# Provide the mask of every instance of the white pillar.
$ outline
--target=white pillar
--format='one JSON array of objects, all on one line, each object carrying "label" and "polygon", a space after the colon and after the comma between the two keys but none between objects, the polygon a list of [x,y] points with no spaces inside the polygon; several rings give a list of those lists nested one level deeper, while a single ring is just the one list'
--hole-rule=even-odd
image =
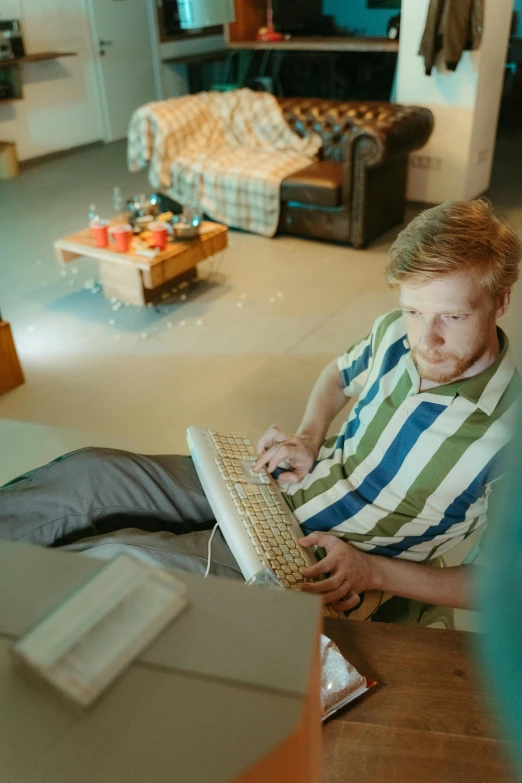
[{"label": "white pillar", "polygon": [[398,103],[426,106],[434,113],[435,127],[426,147],[411,156],[407,195],[409,200],[431,203],[438,203],[447,199],[471,199],[483,193],[489,187],[505,62],[514,0],[485,0],[484,27],[480,50],[464,53],[455,72],[448,71],[439,56],[430,76],[426,76],[423,58],[417,55],[426,20],[429,0],[402,0],[400,48],[399,52],[396,99]]}]

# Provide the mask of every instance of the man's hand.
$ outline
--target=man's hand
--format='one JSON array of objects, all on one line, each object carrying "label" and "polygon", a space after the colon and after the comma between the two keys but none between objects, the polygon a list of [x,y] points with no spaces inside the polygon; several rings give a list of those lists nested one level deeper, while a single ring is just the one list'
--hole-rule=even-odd
[{"label": "man's hand", "polygon": [[359,601],[359,593],[374,588],[374,579],[372,557],[358,550],[336,536],[315,532],[297,541],[302,547],[317,546],[323,547],[327,553],[325,557],[316,564],[301,570],[304,577],[316,577],[323,574],[330,574],[326,579],[315,582],[306,582],[301,590],[321,595],[323,604],[334,604],[337,610],[343,611],[353,608]]},{"label": "man's hand", "polygon": [[280,463],[286,460],[290,463],[291,470],[281,473],[278,477],[279,482],[298,483],[307,475],[313,465],[318,453],[318,447],[309,439],[304,436],[292,435],[286,433],[273,424],[258,442],[257,453],[261,455],[252,469],[257,472],[266,466],[268,472],[272,473]]}]

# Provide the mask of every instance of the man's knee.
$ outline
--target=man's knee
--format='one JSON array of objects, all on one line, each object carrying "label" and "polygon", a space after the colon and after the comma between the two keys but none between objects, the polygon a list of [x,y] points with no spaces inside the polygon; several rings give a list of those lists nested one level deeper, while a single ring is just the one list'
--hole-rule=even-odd
[{"label": "man's knee", "polygon": [[125,486],[130,488],[136,481],[140,483],[141,473],[140,466],[134,454],[114,449],[98,447],[87,447],[64,455],[46,468],[40,478],[48,486],[62,486],[62,491],[67,490],[75,497],[82,497],[89,504],[89,500],[105,498],[110,505],[112,494],[121,495]]},{"label": "man's knee", "polygon": [[63,462],[63,467],[66,469],[70,468],[80,472],[84,475],[99,473],[106,476],[106,471],[116,469],[124,469],[125,465],[133,462],[133,456],[129,452],[103,447],[87,447],[67,454],[57,460],[57,463]]}]

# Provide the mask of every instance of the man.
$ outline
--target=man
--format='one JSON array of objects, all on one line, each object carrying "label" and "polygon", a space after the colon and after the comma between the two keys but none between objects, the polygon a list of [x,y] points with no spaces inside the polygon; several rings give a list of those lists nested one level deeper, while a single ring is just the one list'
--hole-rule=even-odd
[{"label": "man", "polygon": [[[400,287],[400,309],[378,318],[370,335],[325,368],[313,390],[301,425],[295,436],[272,426],[259,442],[257,469],[266,466],[271,473],[286,459],[291,465],[279,475],[289,503],[306,534],[300,543],[324,548],[325,558],[303,572],[308,576],[327,575],[323,582],[307,583],[305,590],[321,594],[324,602],[367,619],[392,595],[424,602],[459,607],[471,606],[469,567],[433,568],[437,558],[486,524],[489,491],[502,472],[502,458],[517,416],[519,382],[504,333],[495,325],[509,305],[512,286],[517,278],[522,247],[513,229],[494,216],[487,201],[447,202],[421,214],[400,235],[392,247],[387,272],[388,283]],[[7,485],[0,492],[0,537],[67,548],[106,557],[128,549],[159,565],[204,570],[210,533],[215,521],[189,458],[172,456],[149,457],[102,449],[88,449],[68,455]],[[212,550],[213,573],[240,577],[238,568],[222,537],[216,536]],[[324,441],[330,423],[351,397],[359,396],[339,434]]]}]

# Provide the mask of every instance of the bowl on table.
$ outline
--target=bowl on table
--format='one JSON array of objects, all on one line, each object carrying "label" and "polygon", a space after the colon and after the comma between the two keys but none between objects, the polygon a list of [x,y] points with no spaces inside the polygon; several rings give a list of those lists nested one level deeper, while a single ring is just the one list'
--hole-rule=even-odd
[{"label": "bowl on table", "polygon": [[174,215],[171,222],[173,234],[174,238],[178,240],[189,240],[199,236],[201,220],[199,216],[188,217],[183,214]]}]

